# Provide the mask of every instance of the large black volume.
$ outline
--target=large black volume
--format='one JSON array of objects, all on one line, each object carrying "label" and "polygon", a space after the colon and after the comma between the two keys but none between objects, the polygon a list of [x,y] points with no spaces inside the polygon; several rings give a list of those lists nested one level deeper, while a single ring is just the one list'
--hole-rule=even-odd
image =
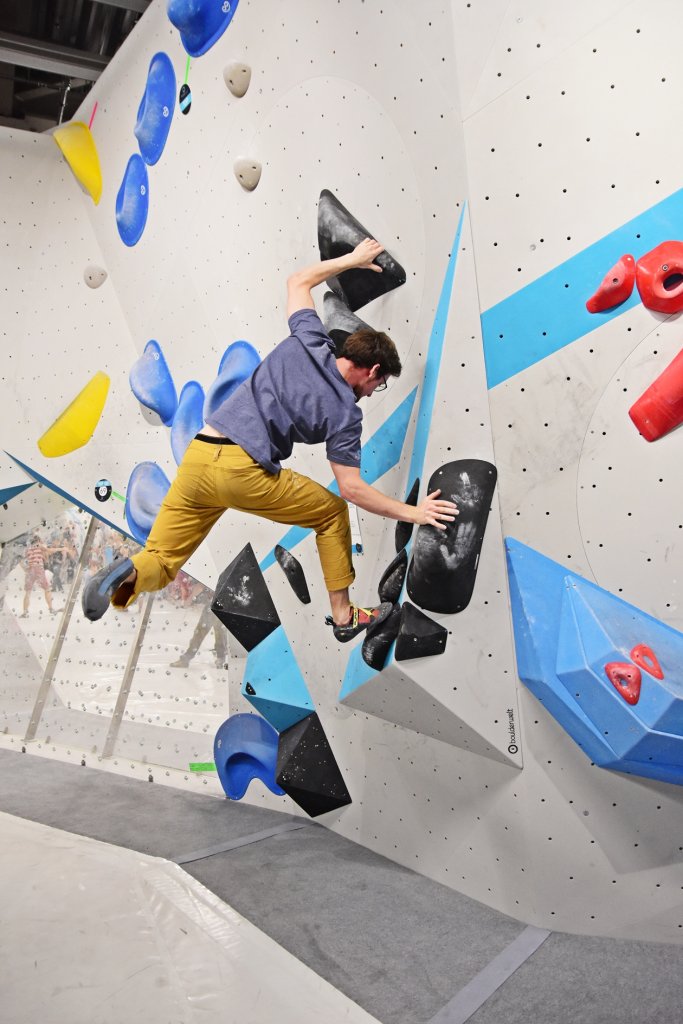
[{"label": "large black volume", "polygon": [[219,579],[211,606],[213,612],[248,652],[255,647],[280,625],[280,620],[252,548],[249,542],[223,572]]},{"label": "large black volume", "polygon": [[317,714],[313,713],[281,733],[279,737],[276,778],[278,784],[311,818],[352,803],[351,799]]},{"label": "large black volume", "polygon": [[[387,251],[379,255],[375,261],[382,270],[382,274],[362,269],[355,268],[345,271],[337,277],[330,278],[327,282],[332,291],[345,301],[350,310],[355,311],[371,301],[405,283],[406,279],[405,271]],[[322,190],[318,206],[318,239],[321,261],[349,254],[363,239],[373,236],[336,198],[329,190]]]},{"label": "large black volume", "polygon": [[439,613],[456,613],[467,607],[473,593],[480,552],[497,477],[496,467],[485,461],[467,458],[446,464],[433,474],[428,484],[427,493],[441,489],[440,499],[455,501],[460,511],[452,523],[447,523],[445,532],[431,526],[420,526],[416,533],[407,579],[407,590],[411,600],[427,610]]}]

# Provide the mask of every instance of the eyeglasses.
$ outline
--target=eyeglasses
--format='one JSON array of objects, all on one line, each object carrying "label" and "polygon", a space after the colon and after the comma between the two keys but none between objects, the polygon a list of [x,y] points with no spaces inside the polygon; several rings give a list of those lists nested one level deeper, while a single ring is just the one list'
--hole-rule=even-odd
[{"label": "eyeglasses", "polygon": [[375,388],[375,392],[383,391],[387,389],[387,381],[385,375],[381,375],[382,383],[378,384]]}]

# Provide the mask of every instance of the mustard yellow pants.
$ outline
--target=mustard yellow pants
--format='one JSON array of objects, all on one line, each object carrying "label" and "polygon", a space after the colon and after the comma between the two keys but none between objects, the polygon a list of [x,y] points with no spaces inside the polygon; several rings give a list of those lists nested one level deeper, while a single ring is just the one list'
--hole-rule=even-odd
[{"label": "mustard yellow pants", "polygon": [[287,469],[275,475],[267,472],[239,446],[216,444],[195,439],[190,444],[153,525],[144,550],[131,558],[138,574],[134,584],[124,584],[113,594],[112,605],[126,608],[140,593],[162,589],[171,581],[227,509],[250,513],[280,523],[314,529],[327,590],[342,590],[351,584],[355,576],[351,556],[351,534],[348,507],[345,501],[308,477]]}]

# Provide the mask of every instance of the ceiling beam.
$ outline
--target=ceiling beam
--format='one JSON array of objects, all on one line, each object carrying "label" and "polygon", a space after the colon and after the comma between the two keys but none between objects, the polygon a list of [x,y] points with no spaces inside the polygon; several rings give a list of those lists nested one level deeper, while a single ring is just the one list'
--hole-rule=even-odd
[{"label": "ceiling beam", "polygon": [[110,58],[92,53],[85,53],[76,49],[59,45],[55,43],[37,40],[0,31],[0,60],[9,64],[41,70],[69,77],[74,77],[90,81],[96,81],[109,62]]},{"label": "ceiling beam", "polygon": [[109,6],[112,6],[142,14],[146,11],[150,4],[151,0],[94,0],[94,2]]}]

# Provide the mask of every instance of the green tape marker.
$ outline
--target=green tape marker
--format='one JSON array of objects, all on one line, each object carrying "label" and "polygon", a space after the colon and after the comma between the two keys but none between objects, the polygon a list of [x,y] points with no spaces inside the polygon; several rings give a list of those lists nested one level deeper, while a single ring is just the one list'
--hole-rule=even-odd
[{"label": "green tape marker", "polygon": [[197,772],[214,771],[216,770],[214,762],[197,762],[189,764],[189,770]]},{"label": "green tape marker", "polygon": [[121,495],[114,491],[112,491],[112,496],[116,498],[125,503],[125,497]]},{"label": "green tape marker", "polygon": [[187,82],[189,73],[190,63],[190,56],[188,56],[186,65],[185,80],[185,85]]}]

